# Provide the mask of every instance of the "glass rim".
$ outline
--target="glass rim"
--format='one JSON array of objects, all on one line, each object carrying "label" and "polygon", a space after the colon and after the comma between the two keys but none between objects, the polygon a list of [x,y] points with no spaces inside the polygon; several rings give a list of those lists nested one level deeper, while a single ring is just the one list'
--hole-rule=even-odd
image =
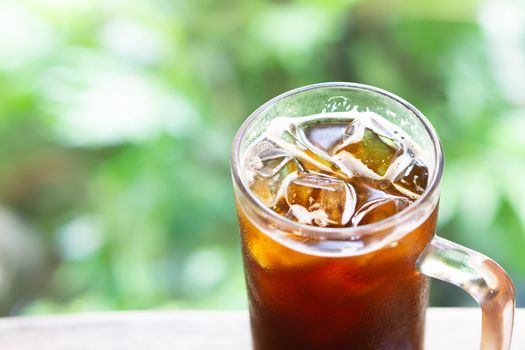
[{"label": "glass rim", "polygon": [[[244,196],[250,203],[267,216],[286,227],[290,227],[291,231],[310,232],[319,238],[347,238],[372,235],[376,232],[383,232],[410,220],[411,216],[417,213],[421,207],[433,204],[431,200],[439,187],[443,172],[444,162],[442,145],[436,132],[428,119],[414,106],[400,97],[388,91],[369,85],[350,82],[324,82],[305,86],[290,90],[275,97],[263,104],[247,117],[238,130],[233,140],[231,155],[231,171],[236,184]],[[308,91],[327,88],[344,88],[368,91],[388,98],[400,104],[415,115],[417,119],[421,122],[432,142],[434,154],[435,164],[429,185],[421,195],[413,204],[395,214],[383,220],[362,226],[344,227],[319,227],[300,223],[282,216],[266,206],[251,190],[245,182],[241,173],[240,147],[247,130],[262,113],[277,103],[287,98]]]}]

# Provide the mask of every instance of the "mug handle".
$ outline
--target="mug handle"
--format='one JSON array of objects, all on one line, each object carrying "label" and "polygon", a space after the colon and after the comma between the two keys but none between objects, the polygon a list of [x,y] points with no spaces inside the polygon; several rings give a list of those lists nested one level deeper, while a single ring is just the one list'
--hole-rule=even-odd
[{"label": "mug handle", "polygon": [[502,267],[489,258],[481,254],[437,236],[436,236],[422,253],[417,262],[418,270],[423,274],[455,285],[461,288],[471,295],[482,308],[482,332],[480,350],[506,350],[510,349],[513,325],[515,302],[515,296],[514,287],[511,280]]}]

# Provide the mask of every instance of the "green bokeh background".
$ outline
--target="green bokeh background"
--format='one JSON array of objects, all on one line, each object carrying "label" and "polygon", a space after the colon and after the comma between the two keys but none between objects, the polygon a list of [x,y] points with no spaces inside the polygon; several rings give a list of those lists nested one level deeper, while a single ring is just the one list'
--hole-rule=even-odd
[{"label": "green bokeh background", "polygon": [[[525,34],[525,5],[519,0],[468,0],[384,1],[312,0],[280,1],[210,0],[186,1],[150,0],[7,0],[0,3],[0,217],[0,315],[157,308],[245,308],[246,301],[229,168],[229,149],[234,133],[246,116],[268,99],[287,90],[312,83],[328,81],[351,81],[375,85],[393,92],[414,104],[432,121],[444,143],[446,158],[439,227],[439,234],[495,258],[511,275],[517,287],[519,305],[525,305]],[[436,282],[432,291],[432,305],[474,305],[462,291]]]}]

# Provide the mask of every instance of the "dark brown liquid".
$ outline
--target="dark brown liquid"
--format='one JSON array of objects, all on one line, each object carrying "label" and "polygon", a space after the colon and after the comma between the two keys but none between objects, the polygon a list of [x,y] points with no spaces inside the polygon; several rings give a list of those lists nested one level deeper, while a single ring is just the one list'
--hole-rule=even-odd
[{"label": "dark brown liquid", "polygon": [[428,297],[428,283],[426,278],[416,271],[416,260],[434,234],[436,214],[431,215],[421,226],[398,241],[396,246],[389,247],[361,256],[339,258],[308,255],[292,250],[273,240],[256,228],[240,209],[239,214],[246,278],[248,288],[254,350],[288,350],[317,349],[321,350],[364,349],[423,349],[424,316]]}]

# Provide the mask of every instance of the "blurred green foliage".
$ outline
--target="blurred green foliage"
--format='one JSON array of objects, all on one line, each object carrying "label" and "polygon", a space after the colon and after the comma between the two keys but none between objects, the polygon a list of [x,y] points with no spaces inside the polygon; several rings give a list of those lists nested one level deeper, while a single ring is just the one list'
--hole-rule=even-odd
[{"label": "blurred green foliage", "polygon": [[[441,203],[440,234],[488,255],[500,262],[512,276],[518,288],[519,303],[525,303],[525,87],[525,8],[518,0],[454,1],[362,1],[352,0],[240,1],[13,0],[0,3],[0,161],[0,312],[6,314],[83,311],[88,310],[186,307],[199,308],[243,308],[246,302],[229,169],[229,146],[236,129],[248,114],[269,98],[295,87],[322,81],[353,81],[379,86],[412,101],[433,122],[445,146],[446,164]],[[459,305],[470,302],[463,294],[437,283],[431,295],[434,305]]]}]

